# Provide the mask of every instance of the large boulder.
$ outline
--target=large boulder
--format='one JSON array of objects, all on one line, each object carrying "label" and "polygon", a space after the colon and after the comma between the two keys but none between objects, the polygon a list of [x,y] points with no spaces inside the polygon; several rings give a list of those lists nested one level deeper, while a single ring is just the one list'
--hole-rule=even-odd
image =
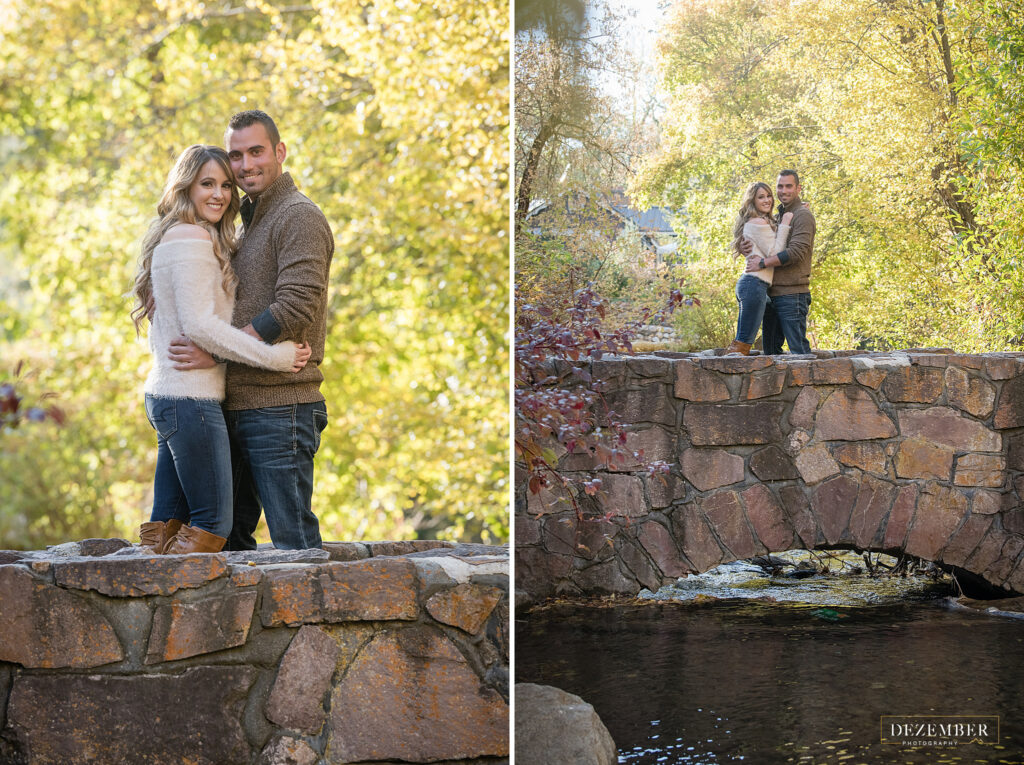
[{"label": "large boulder", "polygon": [[613,740],[592,706],[579,697],[556,688],[537,684],[521,683],[515,685],[515,762],[520,765],[611,765],[617,762],[617,751]]}]

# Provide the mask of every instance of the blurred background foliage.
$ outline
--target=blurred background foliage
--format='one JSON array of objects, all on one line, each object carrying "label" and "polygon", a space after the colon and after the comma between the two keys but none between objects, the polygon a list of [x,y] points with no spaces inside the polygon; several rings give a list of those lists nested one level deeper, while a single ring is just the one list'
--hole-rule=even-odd
[{"label": "blurred background foliage", "polygon": [[660,85],[666,108],[658,148],[644,158],[628,185],[638,203],[666,205],[676,211],[675,224],[688,235],[680,258],[703,300],[702,313],[719,329],[704,338],[719,347],[734,329],[736,308],[732,290],[739,270],[729,255],[731,227],[744,187],[757,179],[773,185],[781,168],[796,168],[817,221],[809,334],[815,347],[883,350],[919,346],[946,346],[961,352],[1020,350],[1024,339],[1022,184],[1024,180],[1024,8],[1018,0],[827,0],[798,4],[785,0],[675,0],[667,5],[658,42]]},{"label": "blurred background foliage", "polygon": [[[605,327],[652,303],[651,287],[679,283],[700,301],[672,315],[676,351],[724,347],[734,335],[737,310],[734,289],[741,267],[730,251],[731,231],[743,191],[752,180],[774,183],[780,169],[796,168],[817,221],[809,332],[813,348],[882,350],[927,346],[951,347],[960,353],[1024,349],[1024,29],[1024,5],[1018,0],[817,0],[659,0],[524,0],[516,3],[515,152],[516,290],[522,302],[555,310],[571,305],[573,292],[589,284],[612,305]],[[637,211],[659,206],[669,217],[679,245],[656,270],[645,267],[648,253],[628,226],[588,242],[599,214],[581,214],[557,222],[538,213],[544,203],[614,198],[622,189]],[[625,34],[638,25],[650,36]]]},{"label": "blurred background foliage", "polygon": [[284,167],[326,214],[336,235],[324,392],[331,419],[318,456],[314,503],[325,539],[444,538],[501,542],[508,540],[508,238],[509,10],[501,0],[440,0],[427,4],[405,0],[314,0],[306,5],[248,0],[18,0],[3,3],[0,22],[0,379],[24,362],[18,385],[28,399],[52,392],[68,418],[62,427],[49,421],[0,430],[0,547],[29,548],[86,536],[128,536],[148,517],[156,441],[143,412],[141,387],[150,363],[144,341],[133,336],[128,295],[141,239],[174,158],[191,143],[221,144],[226,119],[237,110],[260,107],[276,118],[289,153]]}]

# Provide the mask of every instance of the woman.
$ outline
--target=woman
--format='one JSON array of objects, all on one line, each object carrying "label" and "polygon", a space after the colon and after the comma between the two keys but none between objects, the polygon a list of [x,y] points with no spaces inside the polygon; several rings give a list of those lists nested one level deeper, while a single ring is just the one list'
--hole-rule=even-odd
[{"label": "woman", "polygon": [[[776,254],[785,248],[793,213],[786,212],[778,226],[772,217],[774,198],[770,187],[764,182],[753,182],[745,191],[733,229],[734,238],[732,244],[734,256],[740,255],[738,245],[744,236],[753,242],[753,253],[762,258]],[[772,280],[774,268],[769,267],[761,270],[741,274],[736,286],[736,296],[739,303],[739,313],[735,339],[726,350],[726,354],[738,353],[747,356],[759,330],[768,298],[767,292]]]},{"label": "woman", "polygon": [[144,386],[147,417],[157,433],[158,449],[151,520],[140,528],[143,549],[161,555],[221,551],[232,525],[232,474],[229,441],[221,404],[225,389],[225,365],[186,371],[176,370],[165,352],[172,340],[183,334],[212,354],[252,366],[295,373],[304,367],[312,352],[308,345],[288,342],[268,345],[230,325],[236,281],[230,262],[236,246],[234,220],[241,204],[226,151],[215,146],[193,145],[182,153],[169,175],[154,218],[144,239],[134,287],[136,303],[131,315],[138,334],[150,304],[155,303],[148,339],[155,362]]}]

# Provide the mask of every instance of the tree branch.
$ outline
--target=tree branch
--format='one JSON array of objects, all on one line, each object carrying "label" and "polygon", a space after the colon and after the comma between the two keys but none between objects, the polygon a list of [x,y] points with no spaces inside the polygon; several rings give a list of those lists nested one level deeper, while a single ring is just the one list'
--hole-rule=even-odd
[{"label": "tree branch", "polygon": [[958,102],[958,96],[955,84],[956,79],[953,67],[951,51],[944,12],[944,0],[935,0],[936,12],[936,26],[933,32],[933,37],[940,49],[943,61],[950,102],[955,107]]},{"label": "tree branch", "polygon": [[[243,6],[216,11],[209,11],[197,16],[186,16],[182,21],[167,28],[163,31],[133,58],[137,58],[151,55],[162,46],[163,42],[176,31],[190,24],[215,19],[231,18],[244,15],[257,14],[263,14],[262,10]],[[317,10],[311,4],[302,6],[293,6],[277,9],[278,13],[285,14],[311,12]]]}]

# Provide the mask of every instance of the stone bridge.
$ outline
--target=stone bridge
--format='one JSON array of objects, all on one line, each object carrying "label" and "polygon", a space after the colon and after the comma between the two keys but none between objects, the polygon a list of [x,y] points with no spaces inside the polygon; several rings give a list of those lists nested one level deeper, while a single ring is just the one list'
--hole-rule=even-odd
[{"label": "stone bridge", "polygon": [[683,354],[607,358],[591,364],[592,379],[604,389],[602,411],[613,410],[628,429],[626,450],[642,452],[645,461],[664,460],[672,465],[668,476],[649,475],[634,458],[609,470],[587,452],[559,454],[558,472],[573,483],[600,476],[601,488],[595,496],[559,486],[529,494],[518,465],[515,521],[517,597],[529,600],[560,594],[632,594],[730,561],[792,549],[853,549],[917,556],[1014,592],[1024,590],[1024,353],[961,355],[941,348],[890,353],[817,352],[813,355],[730,357]]},{"label": "stone bridge", "polygon": [[63,765],[70,763],[116,763],[256,765],[321,765],[368,762],[491,765],[508,762],[508,548],[433,541],[348,543],[326,542],[323,549],[158,556],[144,555],[124,540],[102,539],[69,543],[42,551],[0,551],[0,764]]}]

